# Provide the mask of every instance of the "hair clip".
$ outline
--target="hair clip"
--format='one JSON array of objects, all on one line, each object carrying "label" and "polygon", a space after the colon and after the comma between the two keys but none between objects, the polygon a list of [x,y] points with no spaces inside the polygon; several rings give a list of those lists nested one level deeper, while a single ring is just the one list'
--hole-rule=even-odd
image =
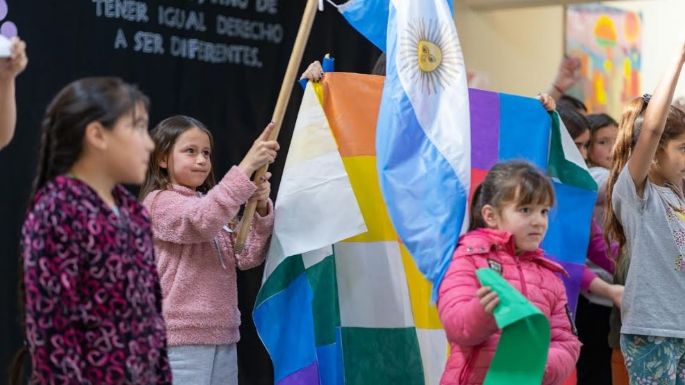
[{"label": "hair clip", "polygon": [[647,104],[650,102],[652,95],[647,93],[642,96],[642,98],[644,103]]}]

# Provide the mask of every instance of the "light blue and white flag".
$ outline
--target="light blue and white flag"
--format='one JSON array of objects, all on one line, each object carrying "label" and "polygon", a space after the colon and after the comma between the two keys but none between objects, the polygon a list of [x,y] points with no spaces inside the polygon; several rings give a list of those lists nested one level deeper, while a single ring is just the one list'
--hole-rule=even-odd
[{"label": "light blue and white flag", "polygon": [[434,298],[441,280],[445,273],[465,221],[471,169],[469,104],[466,74],[462,52],[453,18],[446,0],[391,0],[388,17],[387,41],[387,71],[378,121],[376,141],[378,166],[383,195],[395,228],[423,274],[433,283]]},{"label": "light blue and white flag", "polygon": [[[329,3],[335,6],[347,21],[379,49],[384,52],[386,51],[388,15],[389,14],[390,0],[350,0],[341,5],[337,5],[329,0]],[[452,0],[446,0],[451,14],[453,7]]]}]

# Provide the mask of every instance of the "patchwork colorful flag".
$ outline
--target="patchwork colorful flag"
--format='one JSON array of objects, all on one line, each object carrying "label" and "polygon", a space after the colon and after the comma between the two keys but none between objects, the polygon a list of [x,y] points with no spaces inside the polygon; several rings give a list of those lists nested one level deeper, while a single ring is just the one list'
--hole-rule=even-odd
[{"label": "patchwork colorful flag", "polygon": [[[430,305],[430,284],[417,269],[407,250],[399,241],[382,200],[376,166],[375,127],[383,78],[365,75],[331,73],[317,94],[312,83],[306,89],[289,151],[276,205],[276,225],[265,271],[265,279],[256,302],[254,320],[261,338],[272,358],[276,384],[438,384],[447,356],[447,343],[434,305]],[[356,199],[350,201],[350,190]],[[339,172],[344,165],[345,176]]]},{"label": "patchwork colorful flag", "polygon": [[586,258],[589,239],[592,210],[596,199],[597,187],[570,135],[556,113],[548,114],[538,100],[500,93],[469,89],[471,119],[472,173],[472,190],[482,181],[490,168],[499,161],[518,159],[527,160],[548,173],[552,177],[556,198],[556,204],[550,215],[549,228],[542,245],[548,257],[562,264],[569,274],[564,280],[571,309],[575,310],[580,289],[580,282]]},{"label": "patchwork colorful flag", "polygon": [[[327,74],[321,85],[310,84],[306,89],[289,152],[276,204],[276,225],[263,281],[254,312],[254,320],[261,338],[273,360],[276,384],[438,384],[447,356],[447,342],[431,298],[431,284],[420,271],[396,232],[382,198],[376,160],[376,127],[384,77],[336,72]],[[552,213],[546,251],[567,266],[583,266],[594,197],[591,185],[585,184],[571,172],[570,167],[582,168],[568,143],[569,138],[561,123],[552,125],[553,120],[536,99],[470,89],[472,188],[480,182],[489,168],[502,159],[526,159],[554,176],[558,203]],[[578,286],[580,274],[566,281]]]}]

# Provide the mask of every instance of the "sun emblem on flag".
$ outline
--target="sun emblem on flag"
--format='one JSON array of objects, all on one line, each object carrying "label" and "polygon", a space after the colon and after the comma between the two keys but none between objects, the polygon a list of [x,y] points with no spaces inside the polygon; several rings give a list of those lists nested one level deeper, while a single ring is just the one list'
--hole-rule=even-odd
[{"label": "sun emblem on flag", "polygon": [[435,19],[416,19],[411,22],[400,38],[399,44],[398,61],[399,70],[408,74],[412,82],[417,82],[422,92],[428,94],[434,94],[455,83],[458,79],[462,62],[458,40],[453,27],[440,22]]}]

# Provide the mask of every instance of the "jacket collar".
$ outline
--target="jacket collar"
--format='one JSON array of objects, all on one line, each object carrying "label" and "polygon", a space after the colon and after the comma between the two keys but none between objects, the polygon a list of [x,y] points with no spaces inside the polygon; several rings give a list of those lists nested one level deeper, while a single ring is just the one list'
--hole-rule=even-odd
[{"label": "jacket collar", "polygon": [[537,250],[524,252],[517,255],[515,241],[513,235],[508,232],[494,229],[482,228],[471,231],[465,234],[460,238],[459,245],[463,255],[486,253],[497,250],[502,250],[511,255],[516,257],[521,260],[530,260],[549,269],[549,270],[568,275],[562,266],[546,258],[543,250],[539,248]]},{"label": "jacket collar", "polygon": [[[55,190],[67,188],[76,196],[83,196],[94,202],[100,202],[105,205],[104,201],[100,198],[95,190],[83,181],[77,178],[66,175],[59,175],[46,185],[46,190]],[[112,194],[118,207],[121,206],[127,206],[131,201],[136,199],[121,185],[115,185],[112,190]]]},{"label": "jacket collar", "polygon": [[181,185],[175,184],[171,184],[169,189],[173,191],[177,192],[183,195],[190,196],[199,196],[202,194],[195,190]]}]

